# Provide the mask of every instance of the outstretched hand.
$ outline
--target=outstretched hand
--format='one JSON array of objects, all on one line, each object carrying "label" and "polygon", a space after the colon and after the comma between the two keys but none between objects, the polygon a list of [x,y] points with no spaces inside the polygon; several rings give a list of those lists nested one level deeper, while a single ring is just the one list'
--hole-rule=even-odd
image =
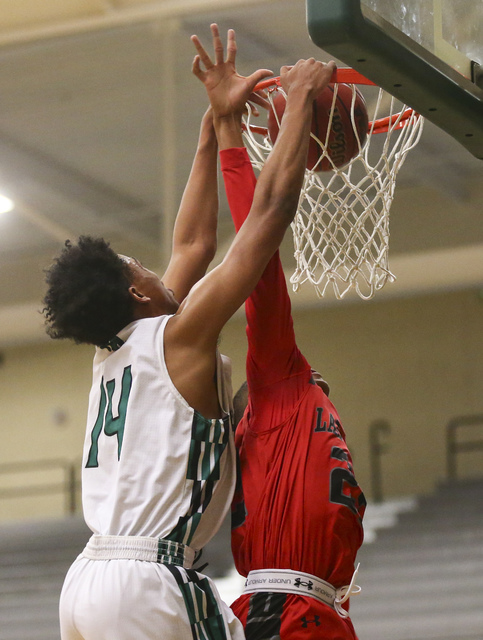
[{"label": "outstretched hand", "polygon": [[324,88],[329,84],[336,69],[336,65],[333,60],[326,64],[313,58],[299,60],[294,66],[283,66],[280,71],[280,80],[282,87],[287,94],[292,90],[303,89],[307,92],[315,99]]},{"label": "outstretched hand", "polygon": [[[224,54],[224,48],[220,36],[217,24],[212,24],[211,28],[215,61],[214,63],[195,34],[191,38],[198,53],[194,58],[192,70],[195,76],[199,78],[205,87],[213,110],[214,117],[221,118],[234,115],[241,116],[245,110],[246,103],[250,101],[266,108],[268,103],[260,94],[254,93],[255,85],[263,79],[272,75],[272,71],[265,69],[261,69],[246,77],[242,76],[237,73],[235,65],[237,49],[234,30],[230,29],[228,35],[226,53],[226,60]],[[201,69],[203,64],[205,70]]]}]

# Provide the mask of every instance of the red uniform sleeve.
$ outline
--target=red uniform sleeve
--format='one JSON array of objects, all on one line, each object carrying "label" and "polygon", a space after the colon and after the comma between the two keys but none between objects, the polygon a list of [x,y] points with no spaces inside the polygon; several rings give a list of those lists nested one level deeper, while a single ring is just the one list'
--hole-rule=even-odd
[{"label": "red uniform sleeve", "polygon": [[[251,394],[259,388],[268,386],[301,372],[310,367],[296,346],[291,310],[291,305],[278,250],[270,261],[258,284],[246,302],[245,306],[247,321],[248,353],[247,358],[247,378]],[[221,166],[230,210],[237,230],[241,227],[250,210],[256,183],[256,179],[245,147],[224,150],[220,152]]]}]

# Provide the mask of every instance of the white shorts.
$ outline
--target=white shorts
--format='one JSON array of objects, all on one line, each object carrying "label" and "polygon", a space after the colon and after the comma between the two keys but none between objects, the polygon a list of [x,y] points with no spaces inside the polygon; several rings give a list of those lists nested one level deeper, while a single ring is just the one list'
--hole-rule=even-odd
[{"label": "white shorts", "polygon": [[61,640],[244,640],[245,636],[242,624],[222,600],[212,580],[193,570],[173,565],[165,565],[150,561],[122,559],[108,560],[92,560],[80,555],[67,573],[60,599]]}]

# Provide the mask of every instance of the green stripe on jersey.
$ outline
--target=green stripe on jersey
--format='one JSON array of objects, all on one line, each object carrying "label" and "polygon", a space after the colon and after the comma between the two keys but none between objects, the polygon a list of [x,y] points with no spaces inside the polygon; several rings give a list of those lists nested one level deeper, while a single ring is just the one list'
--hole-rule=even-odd
[{"label": "green stripe on jersey", "polygon": [[173,530],[166,538],[172,541],[188,545],[190,545],[197,528],[201,519],[202,513],[197,511],[196,513],[180,518],[177,525]]},{"label": "green stripe on jersey", "polygon": [[229,436],[229,425],[228,421],[222,420],[209,420],[195,412],[193,418],[189,460],[187,478],[193,480],[206,480],[215,473],[213,480],[219,480],[219,461],[227,444]]},{"label": "green stripe on jersey", "polygon": [[186,480],[192,482],[190,504],[185,514],[179,517],[178,523],[166,539],[190,545],[203,514],[210,503],[217,484],[220,478],[221,459],[229,440],[230,432],[230,425],[229,418],[209,420],[194,411],[191,433],[191,439]]}]

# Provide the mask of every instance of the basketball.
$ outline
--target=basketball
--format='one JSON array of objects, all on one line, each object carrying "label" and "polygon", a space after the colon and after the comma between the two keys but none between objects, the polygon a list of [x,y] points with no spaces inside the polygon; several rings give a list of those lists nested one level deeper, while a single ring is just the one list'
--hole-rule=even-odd
[{"label": "basketball", "polygon": [[[338,168],[344,167],[359,152],[359,141],[361,148],[364,144],[367,136],[369,119],[365,101],[359,90],[355,87],[354,120],[357,131],[358,140],[354,131],[351,118],[352,87],[347,84],[339,84],[338,87],[331,128],[329,133],[326,156],[318,142],[311,137],[308,154],[307,169],[321,171],[333,171],[333,165]],[[314,102],[311,133],[325,144],[332,106],[335,85],[331,84],[322,91]],[[286,101],[285,96],[278,91],[273,100],[273,108],[268,111],[268,132],[273,145],[278,135],[279,127],[274,111],[278,114],[278,120],[281,121],[285,107]]]}]

